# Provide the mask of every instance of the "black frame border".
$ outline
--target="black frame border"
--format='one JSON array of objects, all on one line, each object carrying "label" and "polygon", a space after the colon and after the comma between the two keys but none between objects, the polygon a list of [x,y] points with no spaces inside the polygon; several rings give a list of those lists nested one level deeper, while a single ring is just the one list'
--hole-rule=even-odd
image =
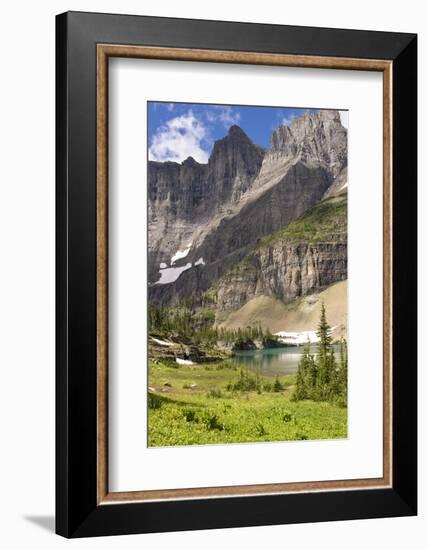
[{"label": "black frame border", "polygon": [[[77,537],[328,521],[416,515],[417,511],[417,217],[417,36],[413,34],[272,25],[75,12],[67,12],[56,17],[56,483],[56,533],[66,537]],[[369,489],[153,502],[140,502],[97,505],[97,397],[96,356],[96,43],[154,46],[385,60],[393,61],[393,145],[393,227],[392,238],[393,260],[393,483],[391,489]]]}]

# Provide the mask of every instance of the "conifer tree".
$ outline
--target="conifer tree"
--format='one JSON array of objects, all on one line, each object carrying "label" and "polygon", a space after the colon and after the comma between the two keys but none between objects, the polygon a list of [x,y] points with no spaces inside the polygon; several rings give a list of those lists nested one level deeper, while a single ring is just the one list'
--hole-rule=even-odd
[{"label": "conifer tree", "polygon": [[330,345],[330,349],[327,356],[326,361],[326,369],[328,381],[326,386],[325,395],[325,399],[330,401],[334,399],[339,394],[338,373],[338,369],[336,360],[335,355],[335,351],[332,345]]},{"label": "conifer tree", "polygon": [[326,311],[324,301],[321,304],[321,310],[320,321],[318,326],[317,335],[319,339],[318,349],[320,353],[326,353],[331,345],[331,339],[330,332],[331,328],[327,321],[326,315]]},{"label": "conifer tree", "polygon": [[311,397],[311,373],[310,371],[311,367],[310,362],[309,343],[305,345],[303,354],[299,362],[296,380],[296,386],[295,391],[293,396],[294,400],[302,400],[307,399]]},{"label": "conifer tree", "polygon": [[320,401],[326,401],[340,403],[346,406],[347,393],[347,371],[346,344],[343,339],[341,343],[340,361],[338,365],[336,358],[326,314],[325,306],[322,302],[321,308],[320,321],[318,327],[317,334],[319,339],[317,349],[316,361],[310,353],[310,343],[308,342],[305,346],[303,354],[299,362],[296,380],[296,387],[293,396],[294,400],[309,399]]},{"label": "conifer tree", "polygon": [[318,378],[317,391],[317,398],[320,400],[328,400],[330,393],[330,388],[333,376],[333,364],[331,351],[332,351],[330,331],[330,327],[327,322],[325,306],[324,302],[321,303],[321,310],[320,321],[318,326],[317,335],[319,339],[317,353]]},{"label": "conifer tree", "polygon": [[[317,398],[318,376],[318,367],[313,355],[309,354],[307,361],[308,381],[307,385],[309,398],[314,400]],[[308,349],[310,349],[309,346],[308,342]]]}]

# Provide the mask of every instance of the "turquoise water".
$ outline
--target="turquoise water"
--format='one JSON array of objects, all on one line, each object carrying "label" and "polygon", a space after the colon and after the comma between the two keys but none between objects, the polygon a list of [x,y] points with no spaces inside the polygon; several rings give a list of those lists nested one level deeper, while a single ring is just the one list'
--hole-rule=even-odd
[{"label": "turquoise water", "polygon": [[[244,351],[236,352],[236,355],[231,359],[235,366],[239,368],[245,368],[258,372],[262,375],[271,376],[291,374],[296,372],[300,358],[304,351],[304,345],[298,347],[276,348],[252,351]],[[316,355],[317,345],[311,346],[311,354]]]},{"label": "turquoise water", "polygon": [[232,361],[237,368],[246,368],[250,370],[258,371],[261,375],[272,376],[290,374],[295,372],[304,349],[303,347],[274,348],[252,351],[243,351],[237,352]]}]

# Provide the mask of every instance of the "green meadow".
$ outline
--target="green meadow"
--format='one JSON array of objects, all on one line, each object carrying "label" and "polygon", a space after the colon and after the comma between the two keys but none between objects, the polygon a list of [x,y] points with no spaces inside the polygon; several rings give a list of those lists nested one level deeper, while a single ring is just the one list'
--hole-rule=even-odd
[{"label": "green meadow", "polygon": [[236,368],[230,361],[193,365],[176,365],[170,360],[157,360],[149,362],[148,421],[148,443],[151,447],[274,441],[335,439],[347,437],[347,408],[325,401],[295,400],[296,374],[276,377],[259,376],[255,373]]}]

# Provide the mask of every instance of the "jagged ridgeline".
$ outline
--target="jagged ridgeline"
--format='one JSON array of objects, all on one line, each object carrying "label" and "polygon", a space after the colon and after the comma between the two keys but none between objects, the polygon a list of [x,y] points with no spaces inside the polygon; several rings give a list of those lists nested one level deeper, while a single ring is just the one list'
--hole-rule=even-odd
[{"label": "jagged ridgeline", "polygon": [[149,299],[151,303],[168,307],[190,298],[215,312],[218,324],[240,326],[262,315],[263,308],[272,311],[278,307],[283,318],[289,303],[322,293],[328,307],[329,290],[339,284],[343,295],[343,283],[347,278],[347,130],[342,126],[339,111],[321,110],[314,113],[304,113],[288,126],[282,125],[272,132],[270,149],[264,150],[252,142],[242,129],[234,124],[225,137],[215,143],[207,164],[200,164],[190,157],[181,163],[149,161],[148,166],[149,236],[148,245]]}]

